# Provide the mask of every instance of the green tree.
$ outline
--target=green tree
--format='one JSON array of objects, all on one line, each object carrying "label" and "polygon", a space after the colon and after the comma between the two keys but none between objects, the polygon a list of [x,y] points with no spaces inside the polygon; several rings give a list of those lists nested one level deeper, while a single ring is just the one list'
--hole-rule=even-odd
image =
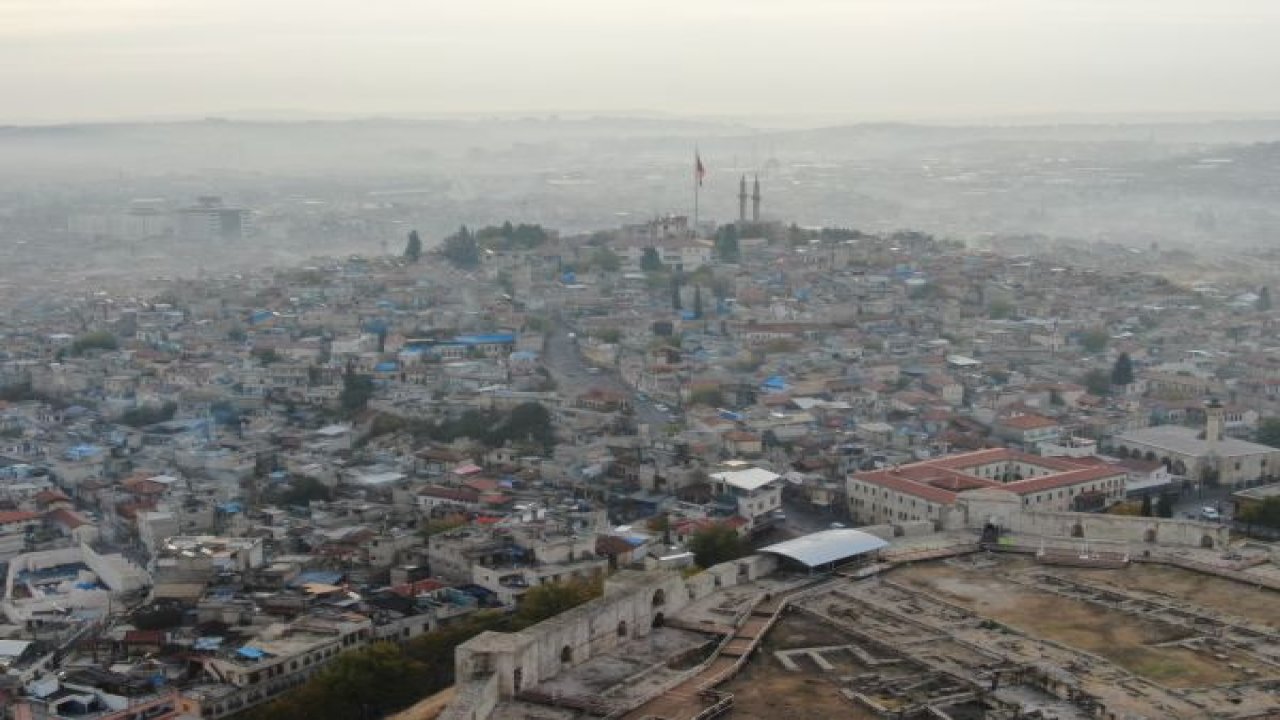
[{"label": "green tree", "polygon": [[1015,308],[1011,303],[1001,300],[994,300],[988,304],[988,318],[995,320],[1009,319],[1013,314]]},{"label": "green tree", "polygon": [[722,407],[725,403],[723,393],[719,388],[712,387],[710,388],[702,388],[695,390],[690,394],[689,399],[690,404],[695,405],[704,405],[710,407]]},{"label": "green tree", "polygon": [[656,249],[652,247],[646,247],[643,252],[640,263],[641,270],[647,273],[654,273],[661,272],[664,268],[660,258]]},{"label": "green tree", "polygon": [[445,239],[441,252],[445,258],[457,267],[464,269],[471,269],[479,265],[480,257],[480,251],[479,246],[473,234],[464,225],[455,233]]},{"label": "green tree", "polygon": [[80,355],[92,350],[99,350],[110,351],[118,349],[119,344],[117,338],[111,332],[103,330],[90,332],[79,336],[74,340],[71,346],[71,354]]},{"label": "green tree", "polygon": [[1141,504],[1140,515],[1144,517],[1149,517],[1153,516],[1153,504],[1151,495],[1147,493],[1143,495]]},{"label": "green tree", "polygon": [[1253,503],[1241,509],[1238,519],[1250,525],[1259,525],[1270,528],[1280,529],[1280,497],[1269,497],[1258,503]]},{"label": "green tree", "polygon": [[672,297],[672,308],[677,312],[682,310],[681,289],[681,279],[678,273],[672,277],[671,287]]},{"label": "green tree", "polygon": [[426,664],[408,655],[391,642],[379,642],[370,646],[347,652],[339,656],[318,672],[304,685],[252,713],[250,717],[275,720],[359,720],[377,718],[406,707],[421,698],[428,669]]},{"label": "green tree", "polygon": [[688,549],[694,553],[696,563],[703,568],[707,568],[742,557],[747,553],[747,546],[732,527],[721,522],[692,534],[687,544]]},{"label": "green tree", "polygon": [[602,591],[602,580],[574,578],[568,581],[545,584],[532,588],[521,597],[515,620],[518,624],[531,625],[571,609],[600,595]]},{"label": "green tree", "polygon": [[508,441],[522,441],[536,443],[548,452],[554,445],[554,432],[551,414],[546,407],[536,402],[526,402],[513,408],[506,422],[497,429],[494,438],[496,446]]},{"label": "green tree", "polygon": [[1117,358],[1114,364],[1111,372],[1110,381],[1113,386],[1128,386],[1134,382],[1134,373],[1131,358],[1127,352],[1122,352]]},{"label": "green tree", "polygon": [[1259,291],[1256,303],[1256,309],[1260,311],[1268,311],[1272,309],[1272,302],[1268,286],[1262,286]]},{"label": "green tree", "polygon": [[729,224],[717,229],[714,246],[715,255],[720,262],[729,263],[737,263],[740,259],[740,249],[737,225]]},{"label": "green tree", "polygon": [[404,257],[410,261],[415,263],[419,261],[422,251],[422,243],[418,231],[415,229],[409,232],[406,246],[404,252]]},{"label": "green tree", "polygon": [[1102,352],[1106,347],[1110,339],[1109,335],[1104,329],[1098,328],[1094,328],[1083,333],[1080,337],[1080,342],[1083,349],[1090,354],[1096,354]]},{"label": "green tree", "polygon": [[696,285],[695,290],[693,304],[693,311],[695,319],[701,319],[703,316],[703,303],[700,285]]},{"label": "green tree", "polygon": [[372,378],[368,375],[357,372],[353,363],[348,363],[343,375],[343,388],[339,397],[339,401],[343,412],[348,416],[357,414],[365,409],[374,392],[374,386]]},{"label": "green tree", "polygon": [[1100,369],[1094,369],[1085,373],[1081,380],[1081,384],[1086,388],[1089,393],[1099,396],[1106,396],[1110,394],[1111,389],[1110,374]]},{"label": "green tree", "polygon": [[255,348],[252,352],[253,357],[258,360],[261,365],[266,366],[281,360],[283,358],[272,348]]},{"label": "green tree", "polygon": [[1273,447],[1280,448],[1280,417],[1270,417],[1262,420],[1259,425],[1256,436],[1257,443]]},{"label": "green tree", "polygon": [[621,260],[619,256],[606,247],[601,247],[596,249],[592,256],[592,263],[599,271],[609,273],[617,273],[621,268]]},{"label": "green tree", "polygon": [[1174,510],[1176,499],[1176,495],[1172,493],[1162,493],[1159,498],[1155,511],[1157,516],[1163,518],[1172,518],[1174,514]]},{"label": "green tree", "polygon": [[619,342],[622,336],[621,330],[616,327],[609,327],[593,331],[591,335],[604,343],[611,344],[615,344]]}]

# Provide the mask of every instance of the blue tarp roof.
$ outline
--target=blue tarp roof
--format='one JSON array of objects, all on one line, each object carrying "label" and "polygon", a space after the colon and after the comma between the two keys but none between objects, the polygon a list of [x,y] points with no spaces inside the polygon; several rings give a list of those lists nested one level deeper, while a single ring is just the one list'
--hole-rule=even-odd
[{"label": "blue tarp roof", "polygon": [[335,585],[339,583],[343,577],[343,573],[336,571],[311,570],[302,572],[289,584],[295,587],[312,583],[330,585]]},{"label": "blue tarp roof", "polygon": [[374,370],[378,372],[392,372],[398,369],[397,362],[387,361],[379,363],[375,366]]},{"label": "blue tarp roof", "polygon": [[243,657],[253,659],[260,659],[266,656],[265,651],[251,646],[243,646],[237,650],[237,654]]},{"label": "blue tarp roof", "polygon": [[496,333],[494,334],[484,334],[462,335],[454,337],[450,342],[464,344],[491,344],[514,343],[516,338],[514,334],[510,333]]}]

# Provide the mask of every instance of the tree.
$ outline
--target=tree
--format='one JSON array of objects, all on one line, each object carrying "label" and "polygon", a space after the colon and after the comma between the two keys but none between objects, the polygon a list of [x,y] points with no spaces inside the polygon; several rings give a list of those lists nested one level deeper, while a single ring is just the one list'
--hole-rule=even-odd
[{"label": "tree", "polygon": [[705,569],[721,563],[734,560],[746,554],[747,547],[734,528],[722,523],[718,523],[692,534],[687,544],[689,549],[694,553],[696,563]]},{"label": "tree", "polygon": [[1080,337],[1080,342],[1083,349],[1090,354],[1096,354],[1102,352],[1105,348],[1110,338],[1108,334],[1105,330],[1098,328],[1094,328],[1083,333]]},{"label": "tree", "polygon": [[695,288],[693,311],[695,319],[701,319],[703,316],[703,303],[700,285],[696,285]]},{"label": "tree", "polygon": [[1258,503],[1253,503],[1241,509],[1238,519],[1252,525],[1259,525],[1270,528],[1280,529],[1280,497],[1269,497]]},{"label": "tree", "polygon": [[621,260],[618,255],[606,247],[600,247],[592,254],[592,263],[599,271],[609,273],[614,273],[619,271],[621,267]]},{"label": "tree", "polygon": [[1089,393],[1099,396],[1105,396],[1109,395],[1111,387],[1111,379],[1109,374],[1103,370],[1099,369],[1094,369],[1087,372],[1081,379],[1081,384],[1085,386]]},{"label": "tree", "polygon": [[1272,306],[1271,298],[1268,286],[1262,286],[1259,291],[1256,303],[1256,309],[1263,312],[1271,310]]},{"label": "tree", "polygon": [[354,415],[365,409],[374,392],[374,385],[371,377],[357,372],[353,363],[348,363],[343,375],[343,388],[339,398],[341,407],[344,413],[349,416]]},{"label": "tree", "polygon": [[536,402],[526,402],[513,408],[506,422],[496,430],[494,439],[499,444],[509,441],[521,441],[537,443],[545,451],[550,451],[555,442],[554,432],[551,415],[546,407]]},{"label": "tree", "polygon": [[1122,352],[1115,361],[1111,372],[1110,381],[1112,386],[1128,386],[1134,382],[1134,376],[1131,358],[1127,352]]},{"label": "tree", "polygon": [[571,609],[600,595],[602,591],[602,581],[597,579],[588,579],[574,578],[568,581],[539,585],[531,589],[521,598],[516,617],[516,623],[531,625]]},{"label": "tree", "polygon": [[672,309],[678,312],[682,310],[681,289],[681,279],[678,273],[672,279],[671,285],[672,297]]},{"label": "tree", "polygon": [[740,250],[737,225],[730,224],[722,226],[717,230],[714,247],[715,255],[720,262],[729,263],[737,263],[740,259]]},{"label": "tree", "polygon": [[725,403],[723,392],[718,388],[710,387],[708,388],[700,388],[690,393],[689,402],[692,405],[704,405],[710,407],[722,407]]},{"label": "tree", "polygon": [[1151,517],[1153,514],[1153,504],[1151,495],[1147,493],[1143,495],[1142,500],[1140,515],[1144,517]]},{"label": "tree", "polygon": [[72,355],[79,355],[91,350],[100,350],[109,351],[118,349],[118,339],[107,330],[89,332],[78,337],[72,342],[71,351]]},{"label": "tree", "polygon": [[266,366],[281,360],[283,358],[272,348],[255,348],[251,353],[258,361],[261,365]]},{"label": "tree", "polygon": [[409,231],[406,247],[404,251],[404,257],[410,261],[415,263],[419,261],[422,251],[422,243],[418,231],[416,229]]},{"label": "tree", "polygon": [[990,319],[997,320],[1005,319],[1009,318],[1013,315],[1014,307],[1011,303],[1001,300],[993,300],[988,306],[988,315]]},{"label": "tree", "polygon": [[389,642],[379,642],[370,646],[343,653],[314,675],[309,682],[249,714],[254,718],[313,720],[358,720],[381,717],[410,705],[421,697],[428,666]]},{"label": "tree", "polygon": [[1156,516],[1163,518],[1172,518],[1174,514],[1174,508],[1176,499],[1176,495],[1172,493],[1162,493],[1159,498],[1156,508]]},{"label": "tree", "polygon": [[656,249],[652,247],[646,247],[643,252],[640,263],[641,270],[647,273],[655,273],[663,270],[663,265]]},{"label": "tree", "polygon": [[1257,442],[1261,444],[1273,447],[1280,448],[1280,417],[1270,417],[1264,419],[1260,422],[1256,437]]},{"label": "tree", "polygon": [[480,250],[475,238],[465,225],[456,232],[445,239],[441,252],[443,256],[457,267],[464,269],[470,269],[478,266],[480,259]]},{"label": "tree", "polygon": [[610,344],[616,344],[621,340],[622,334],[621,330],[616,327],[609,327],[593,331],[591,335],[603,343]]}]

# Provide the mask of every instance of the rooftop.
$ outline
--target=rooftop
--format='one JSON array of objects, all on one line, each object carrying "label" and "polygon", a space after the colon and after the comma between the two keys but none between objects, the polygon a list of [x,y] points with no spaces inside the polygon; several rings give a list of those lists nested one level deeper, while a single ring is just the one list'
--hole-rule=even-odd
[{"label": "rooftop", "polygon": [[711,478],[721,481],[733,487],[749,491],[757,490],[779,479],[782,476],[767,470],[753,467],[745,470],[729,471],[711,474]]},{"label": "rooftop", "polygon": [[[1113,445],[1137,443],[1189,456],[1206,456],[1210,454],[1210,444],[1201,434],[1201,430],[1195,428],[1171,425],[1161,425],[1132,431],[1116,436]],[[1225,436],[1217,442],[1213,450],[1219,457],[1235,457],[1280,452],[1276,448]]]},{"label": "rooftop", "polygon": [[810,567],[825,565],[844,559],[873,552],[887,546],[889,543],[878,537],[856,529],[832,529],[814,533],[761,548],[760,552],[781,555]]}]

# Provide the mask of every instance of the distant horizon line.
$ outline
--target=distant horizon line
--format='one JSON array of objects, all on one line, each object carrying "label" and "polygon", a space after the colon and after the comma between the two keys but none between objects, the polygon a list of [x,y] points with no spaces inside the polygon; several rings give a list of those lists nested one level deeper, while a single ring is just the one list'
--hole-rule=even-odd
[{"label": "distant horizon line", "polygon": [[510,121],[652,120],[657,121],[739,125],[756,129],[816,129],[847,126],[888,126],[959,127],[1069,125],[1205,124],[1215,122],[1238,123],[1280,121],[1280,111],[1079,111],[1004,113],[985,115],[960,115],[877,117],[843,113],[682,113],[654,110],[567,110],[415,112],[349,112],[278,109],[244,109],[226,112],[146,114],[77,119],[0,119],[0,128],[39,128],[112,125],[227,123],[269,123],[288,124],[321,123],[457,121],[465,122]]}]

